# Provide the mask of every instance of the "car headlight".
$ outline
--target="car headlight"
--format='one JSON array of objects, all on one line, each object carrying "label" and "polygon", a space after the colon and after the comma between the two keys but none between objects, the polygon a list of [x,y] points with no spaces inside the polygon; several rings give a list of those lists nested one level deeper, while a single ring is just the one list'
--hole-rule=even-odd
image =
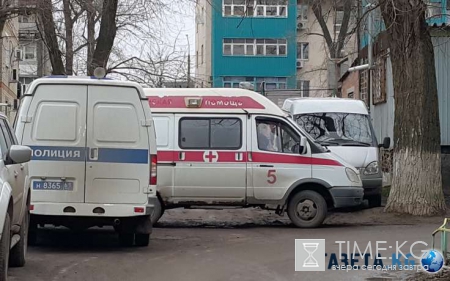
[{"label": "car headlight", "polygon": [[364,175],[371,175],[378,174],[379,172],[379,166],[377,161],[373,161],[375,162],[372,162],[368,165],[366,167],[363,172]]},{"label": "car headlight", "polygon": [[350,181],[355,183],[359,183],[361,182],[360,178],[356,172],[352,169],[350,168],[346,168],[346,172],[347,176]]}]

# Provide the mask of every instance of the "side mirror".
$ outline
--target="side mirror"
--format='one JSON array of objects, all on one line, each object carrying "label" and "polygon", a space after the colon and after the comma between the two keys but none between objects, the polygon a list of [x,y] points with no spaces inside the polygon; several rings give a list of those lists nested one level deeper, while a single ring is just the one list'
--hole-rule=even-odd
[{"label": "side mirror", "polygon": [[28,162],[31,160],[32,151],[29,147],[17,145],[13,145],[9,150],[6,157],[5,161],[5,165],[18,164],[20,164]]},{"label": "side mirror", "polygon": [[304,154],[306,152],[307,144],[307,139],[305,137],[301,136],[299,146],[300,146],[299,150],[300,154]]},{"label": "side mirror", "polygon": [[383,143],[381,144],[379,144],[379,146],[380,148],[389,149],[391,140],[390,141],[390,137],[386,137],[383,139]]}]

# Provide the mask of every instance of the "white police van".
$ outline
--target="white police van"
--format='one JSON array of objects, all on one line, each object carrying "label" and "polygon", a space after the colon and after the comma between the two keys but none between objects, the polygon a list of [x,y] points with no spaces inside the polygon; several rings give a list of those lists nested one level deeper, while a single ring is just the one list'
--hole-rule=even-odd
[{"label": "white police van", "polygon": [[29,173],[32,187],[30,241],[34,240],[35,228],[37,224],[42,225],[49,224],[66,226],[73,229],[84,229],[94,226],[114,225],[122,244],[143,246],[148,245],[152,227],[150,219],[156,197],[156,166],[157,160],[155,131],[148,102],[141,86],[135,83],[92,78],[51,77],[34,80],[23,97],[17,117],[15,131],[20,144],[30,146],[34,152],[29,167]]},{"label": "white police van", "polygon": [[278,107],[264,96],[251,91],[240,89],[144,89],[152,109],[156,129],[158,152],[158,193],[161,206],[155,206],[155,212],[152,219],[155,223],[167,208],[217,205],[222,206],[256,206],[276,210],[279,215],[286,211],[294,224],[300,227],[316,227],[321,225],[329,208],[347,207],[361,204],[363,195],[362,186],[358,171],[353,167],[318,144],[309,136]]}]

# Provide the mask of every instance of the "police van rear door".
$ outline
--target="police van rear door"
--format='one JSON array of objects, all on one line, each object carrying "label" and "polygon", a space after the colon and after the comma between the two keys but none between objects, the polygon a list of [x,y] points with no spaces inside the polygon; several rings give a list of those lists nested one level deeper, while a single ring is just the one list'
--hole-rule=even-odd
[{"label": "police van rear door", "polygon": [[21,118],[20,122],[25,122],[22,144],[29,146],[34,150],[32,160],[29,164],[29,172],[32,183],[32,197],[34,202],[84,202],[85,193],[86,147],[86,119],[87,85],[41,84],[36,87],[27,115]]}]

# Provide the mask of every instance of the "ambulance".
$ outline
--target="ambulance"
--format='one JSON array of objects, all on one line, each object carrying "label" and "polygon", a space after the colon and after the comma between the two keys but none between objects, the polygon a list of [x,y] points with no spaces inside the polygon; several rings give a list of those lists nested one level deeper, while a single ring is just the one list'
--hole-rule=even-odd
[{"label": "ambulance", "polygon": [[34,152],[29,167],[29,174],[31,182],[31,209],[30,242],[35,242],[37,225],[62,225],[78,231],[94,226],[113,226],[119,234],[120,243],[125,246],[148,246],[152,226],[150,218],[156,198],[156,168],[157,160],[155,131],[150,110],[141,86],[136,83],[104,79],[59,76],[39,79],[32,82],[28,90],[22,98],[20,107],[15,124],[15,131],[20,144],[29,146]]},{"label": "ambulance", "polygon": [[293,223],[298,227],[311,228],[320,226],[324,220],[329,209],[361,205],[363,194],[362,185],[358,170],[317,143],[283,112],[279,107],[263,96],[252,91],[241,89],[144,89],[152,112],[156,130],[158,154],[158,171],[157,192],[160,205],[155,207],[152,219],[154,223],[161,217],[165,209],[181,207],[189,208],[194,207],[198,208],[216,206],[257,207],[273,210],[280,215],[286,212]]}]

